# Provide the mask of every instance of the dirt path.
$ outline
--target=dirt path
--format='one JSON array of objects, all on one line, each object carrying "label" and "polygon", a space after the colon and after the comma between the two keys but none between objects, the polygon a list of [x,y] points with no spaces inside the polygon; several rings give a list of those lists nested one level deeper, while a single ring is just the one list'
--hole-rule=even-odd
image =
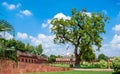
[{"label": "dirt path", "polygon": [[73,70],[86,71],[113,71],[113,69],[86,69],[74,68]]}]

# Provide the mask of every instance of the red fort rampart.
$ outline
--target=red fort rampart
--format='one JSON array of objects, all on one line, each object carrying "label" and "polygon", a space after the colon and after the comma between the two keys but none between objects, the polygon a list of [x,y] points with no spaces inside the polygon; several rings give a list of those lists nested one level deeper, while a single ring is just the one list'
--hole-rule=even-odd
[{"label": "red fort rampart", "polygon": [[40,57],[26,53],[17,52],[18,56],[17,54],[18,58],[18,63],[15,62],[6,58],[0,58],[0,74],[22,74],[28,72],[50,72],[59,71],[63,71],[72,70],[69,68],[64,68],[51,66],[47,65],[47,58]]}]

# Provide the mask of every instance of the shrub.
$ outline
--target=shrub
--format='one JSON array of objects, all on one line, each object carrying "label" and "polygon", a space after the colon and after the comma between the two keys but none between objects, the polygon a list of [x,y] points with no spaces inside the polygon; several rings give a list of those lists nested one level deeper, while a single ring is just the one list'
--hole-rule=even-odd
[{"label": "shrub", "polygon": [[101,61],[97,63],[98,67],[101,68],[107,68],[107,62],[104,60],[99,60]]},{"label": "shrub", "polygon": [[97,64],[96,63],[84,62],[80,65],[82,69],[83,68],[99,68]]},{"label": "shrub", "polygon": [[90,66],[90,63],[88,62],[83,62],[83,65],[86,66]]},{"label": "shrub", "polygon": [[110,68],[113,69],[113,64],[114,63],[110,62]]},{"label": "shrub", "polygon": [[114,71],[116,72],[120,72],[120,55],[119,57],[115,57],[112,62]]}]

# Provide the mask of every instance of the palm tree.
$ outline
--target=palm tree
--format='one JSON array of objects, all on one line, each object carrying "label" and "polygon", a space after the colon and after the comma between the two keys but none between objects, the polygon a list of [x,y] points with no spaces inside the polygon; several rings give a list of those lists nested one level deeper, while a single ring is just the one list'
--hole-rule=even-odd
[{"label": "palm tree", "polygon": [[0,19],[0,32],[4,33],[4,38],[0,38],[1,39],[0,44],[0,55],[1,53],[0,57],[6,58],[6,57],[15,61],[16,61],[16,50],[12,48],[8,48],[5,44],[7,41],[5,38],[5,32],[7,32],[13,35],[13,37],[15,32],[13,26],[8,23],[7,21],[3,20]]},{"label": "palm tree", "polygon": [[0,32],[3,32],[4,34],[4,38],[5,36],[5,32],[7,32],[13,35],[13,37],[15,32],[13,26],[8,23],[7,21],[3,20],[0,19]]}]

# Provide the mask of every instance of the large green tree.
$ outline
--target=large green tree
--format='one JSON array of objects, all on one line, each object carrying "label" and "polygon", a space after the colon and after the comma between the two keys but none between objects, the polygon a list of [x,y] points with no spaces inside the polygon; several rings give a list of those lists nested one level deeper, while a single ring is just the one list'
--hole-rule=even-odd
[{"label": "large green tree", "polygon": [[85,9],[81,10],[83,11],[76,11],[76,9],[72,9],[72,15],[70,19],[66,19],[60,18],[62,19],[54,18],[53,18],[51,22],[52,26],[51,30],[53,34],[55,34],[54,42],[56,43],[60,43],[64,44],[67,43],[71,43],[74,47],[74,52],[76,60],[75,61],[75,67],[79,67],[80,65],[81,57],[84,52],[86,52],[86,50],[91,49],[93,45],[97,47],[98,47],[99,50],[102,45],[101,44],[101,43],[103,39],[101,36],[102,33],[105,33],[104,26],[105,28],[105,24],[108,19],[109,18],[103,15],[105,14],[99,13],[91,13],[89,16]]}]

